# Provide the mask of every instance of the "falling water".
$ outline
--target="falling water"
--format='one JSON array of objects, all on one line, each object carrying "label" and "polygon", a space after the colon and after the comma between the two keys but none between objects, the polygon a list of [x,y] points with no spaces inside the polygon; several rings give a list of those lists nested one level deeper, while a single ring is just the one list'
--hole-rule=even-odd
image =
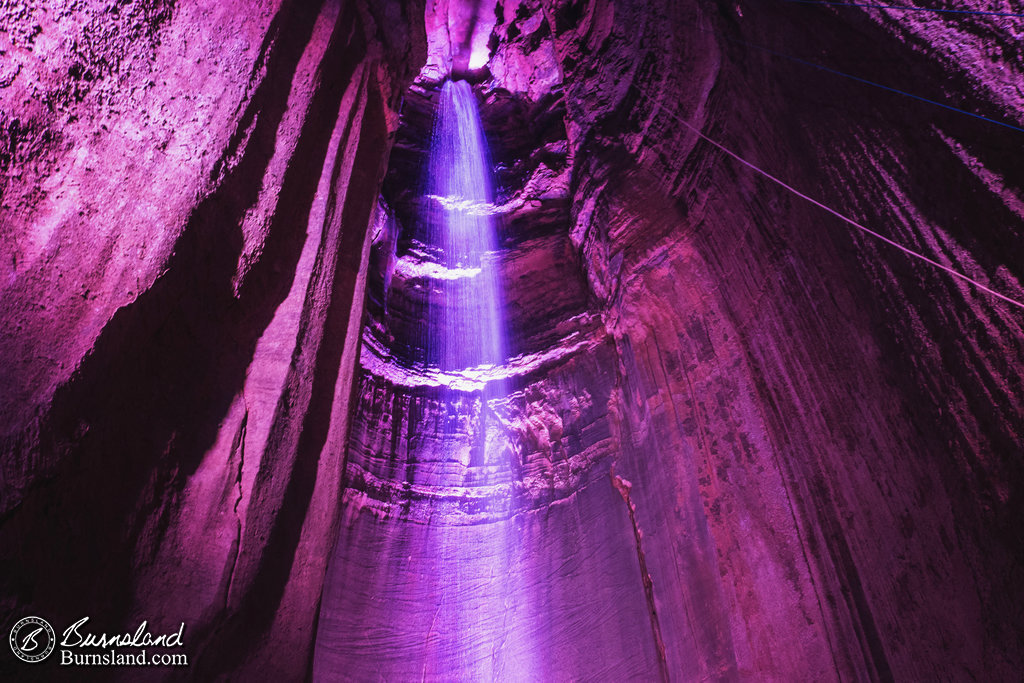
[{"label": "falling water", "polygon": [[[496,258],[497,223],[491,210],[493,198],[488,153],[474,94],[466,81],[447,81],[442,88],[432,137],[427,188],[431,207],[429,222],[434,244],[440,247],[439,259],[447,274],[439,280],[442,298],[429,314],[427,346],[436,349],[434,355],[443,373],[457,373],[471,369],[492,375],[485,389],[474,399],[479,411],[471,426],[449,425],[442,449],[468,466],[463,484],[473,481],[494,483],[510,477],[509,460],[487,435],[496,432],[495,412],[487,406],[502,399],[506,389],[500,377],[506,349],[501,290]],[[511,542],[508,522],[450,529],[435,550],[441,588],[436,609],[440,639],[427,655],[432,671],[480,680],[494,679],[500,671],[524,670],[523,661],[506,661],[498,667],[507,638],[507,610],[514,601],[509,581]],[[498,510],[509,507],[508,489],[498,486],[487,504]],[[449,386],[444,391],[450,406],[467,400],[466,393]],[[468,461],[464,459],[467,438],[470,444]]]},{"label": "falling water", "polygon": [[412,226],[404,273],[419,299],[419,344],[410,365],[432,383],[410,397],[406,416],[395,414],[395,442],[387,466],[400,473],[406,488],[386,495],[385,514],[361,514],[368,496],[361,492],[353,498],[363,501],[348,508],[325,582],[315,658],[317,678],[346,678],[349,666],[371,662],[376,677],[400,680],[533,680],[532,606],[525,577],[515,571],[523,544],[512,503],[517,461],[507,427],[507,384],[503,378],[508,350],[497,255],[497,230],[487,148],[474,95],[469,84],[459,80],[442,86],[432,135],[423,210]]},{"label": "falling water", "polygon": [[437,349],[436,357],[442,370],[452,371],[481,366],[497,366],[504,361],[504,340],[499,282],[493,260],[496,244],[495,221],[490,210],[492,198],[487,148],[475,99],[470,85],[464,81],[447,81],[442,88],[432,142],[428,186],[432,207],[432,231],[442,253],[443,265],[447,267],[442,311],[429,327],[433,338],[426,341]]}]

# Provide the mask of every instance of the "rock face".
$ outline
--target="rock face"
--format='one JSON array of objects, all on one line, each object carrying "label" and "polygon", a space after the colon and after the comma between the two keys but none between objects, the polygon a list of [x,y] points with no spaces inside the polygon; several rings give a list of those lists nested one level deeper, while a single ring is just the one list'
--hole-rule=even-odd
[{"label": "rock face", "polygon": [[[296,2],[228,3],[218,2],[27,4],[3,15],[3,201],[2,468],[3,626],[29,613],[66,625],[87,614],[97,631],[124,632],[146,618],[154,629],[185,627],[191,677],[295,675],[307,666],[324,568],[338,512],[337,490],[361,316],[367,227],[379,190],[399,99],[425,54],[421,6],[373,2]],[[4,668],[24,666],[5,655]]]},{"label": "rock face", "polygon": [[[415,241],[438,77],[454,55],[427,53],[426,27],[442,31],[461,3],[341,2],[19,4],[0,19],[1,236],[0,520],[2,628],[31,613],[65,625],[86,614],[106,630],[185,624],[191,677],[370,679],[1014,680],[1021,666],[1024,363],[1024,173],[1018,159],[1024,129],[1023,19],[998,2],[961,2],[953,13],[771,2],[505,0],[496,4],[489,75],[475,87],[495,166],[509,350],[498,393],[480,375],[438,373],[421,363],[431,272]],[[24,676],[25,665],[5,657],[2,672]]]}]

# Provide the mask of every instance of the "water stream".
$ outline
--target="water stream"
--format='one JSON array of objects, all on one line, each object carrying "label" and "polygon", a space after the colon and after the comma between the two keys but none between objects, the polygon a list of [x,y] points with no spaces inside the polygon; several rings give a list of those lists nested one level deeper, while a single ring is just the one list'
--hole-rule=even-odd
[{"label": "water stream", "polygon": [[[509,389],[503,376],[508,348],[500,270],[497,254],[499,222],[494,215],[490,160],[474,93],[466,81],[448,81],[440,89],[424,183],[424,209],[409,230],[413,236],[415,272],[406,272],[424,303],[417,320],[423,355],[414,371],[452,377],[472,375],[483,380],[470,389],[458,382],[409,391],[408,408],[385,415],[372,400],[353,422],[392,420],[391,441],[350,444],[343,519],[323,590],[314,665],[315,679],[344,681],[357,670],[376,678],[396,680],[531,680],[531,639],[525,625],[532,609],[522,575],[514,571],[523,542],[511,512],[516,456],[500,414]],[[380,476],[403,487],[373,491]]]},{"label": "water stream", "polygon": [[505,345],[499,280],[493,260],[496,244],[496,221],[488,208],[493,200],[488,153],[477,106],[471,87],[466,81],[447,81],[442,87],[431,147],[428,183],[433,237],[441,250],[443,265],[448,268],[448,277],[439,280],[444,290],[440,312],[434,307],[427,327],[432,335],[426,343],[437,348],[436,357],[442,371],[457,371],[472,367],[500,365],[504,360]]}]

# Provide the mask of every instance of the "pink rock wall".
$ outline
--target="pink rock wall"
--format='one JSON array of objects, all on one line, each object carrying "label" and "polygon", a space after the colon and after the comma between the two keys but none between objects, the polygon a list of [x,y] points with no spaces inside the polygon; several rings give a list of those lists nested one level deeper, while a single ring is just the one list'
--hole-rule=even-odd
[{"label": "pink rock wall", "polygon": [[[1010,159],[1021,132],[855,82],[777,55],[784,53],[1021,126],[1023,100],[1000,82],[1021,82],[1019,61],[1007,60],[1021,18],[856,10],[781,3],[742,3],[720,12],[703,5],[593,6],[559,3],[547,10],[563,65],[570,138],[578,144],[574,232],[618,350],[621,400],[614,408],[622,444],[615,471],[630,481],[668,667],[683,679],[713,677],[790,680],[975,678],[1010,680],[1021,655],[1012,616],[1020,603],[1021,544],[1010,530],[1020,516],[1021,310],[862,234],[697,140],[680,119],[830,206],[1019,300],[1019,251],[1021,174]],[[951,48],[953,34],[982,60],[970,63]]]},{"label": "pink rock wall", "polygon": [[[1019,39],[1024,18],[782,2],[498,2],[489,82],[477,88],[496,161],[503,223],[502,257],[513,329],[510,393],[480,435],[480,402],[451,403],[407,362],[418,340],[417,279],[394,262],[418,200],[415,173],[430,130],[431,93],[407,88],[427,60],[424,7],[394,2],[187,2],[25,3],[0,16],[0,549],[0,628],[29,613],[67,624],[85,614],[112,631],[148,618],[157,628],[187,622],[188,677],[371,679],[1015,680],[1024,660],[1018,625],[1024,603],[1020,445],[1024,427],[1024,319],[1021,310],[849,226],[700,139],[690,126],[841,213],[1014,299],[1023,300],[1024,177],[1018,160],[1024,117]],[[959,113],[863,82],[873,81],[1006,124]],[[1006,11],[1004,2],[960,3],[966,11]],[[0,672],[24,676],[26,666],[5,655]],[[514,459],[511,478],[491,459]]]},{"label": "pink rock wall", "polygon": [[5,40],[4,137],[3,443],[0,541],[8,558],[2,578],[5,627],[28,611],[67,624],[85,614],[111,633],[146,618],[156,629],[186,622],[191,676],[295,674],[306,667],[326,555],[338,509],[336,495],[362,306],[366,234],[396,121],[394,109],[423,54],[422,8],[394,4],[332,2],[226,3],[32,5],[2,17]]},{"label": "pink rock wall", "polygon": [[[1022,297],[1015,270],[1022,176],[1010,160],[1021,132],[809,66],[810,61],[1019,126],[1024,111],[989,71],[1020,73],[1007,59],[1019,19],[979,15],[923,19],[920,14],[774,3],[502,3],[483,116],[497,118],[503,91],[537,103],[562,86],[566,139],[564,193],[540,197],[532,154],[503,160],[510,318],[520,319],[526,300],[553,312],[525,328],[555,354],[518,376],[506,407],[519,469],[509,520],[472,502],[476,494],[451,482],[487,479],[470,461],[445,456],[444,400],[423,395],[415,370],[398,372],[415,318],[403,323],[415,287],[393,276],[386,316],[372,277],[364,370],[349,449],[346,508],[323,599],[314,670],[322,676],[356,677],[821,680],[1012,679],[1021,654],[1014,632],[1022,546],[1010,530],[1019,516],[1022,343],[1020,310],[855,229],[700,140],[687,123],[832,208],[1013,298]],[[575,264],[535,269],[544,248],[522,236],[539,225],[574,249]],[[391,162],[397,185],[412,185],[417,147],[400,141]],[[599,322],[587,344],[555,334],[584,319]],[[384,189],[399,220],[414,221],[414,200],[389,191]],[[492,147],[513,149],[517,126],[492,127]],[[985,59],[974,64],[950,51],[951,34]],[[574,277],[586,280],[589,297],[574,297]],[[516,326],[518,351],[537,351]],[[407,126],[430,119],[414,108]]]}]

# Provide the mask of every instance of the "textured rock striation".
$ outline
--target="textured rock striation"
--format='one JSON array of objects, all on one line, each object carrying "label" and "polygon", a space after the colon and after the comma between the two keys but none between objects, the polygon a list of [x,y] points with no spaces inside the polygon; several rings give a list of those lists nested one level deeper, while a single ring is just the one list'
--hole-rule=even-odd
[{"label": "textured rock striation", "polygon": [[0,543],[4,549],[3,626],[30,612],[64,625],[88,614],[97,630],[124,631],[146,618],[155,629],[185,624],[191,677],[299,675],[308,661],[325,561],[338,511],[337,490],[362,307],[367,225],[375,204],[401,95],[425,54],[421,7],[408,3],[325,2],[29,3],[3,15],[3,148],[3,206],[2,461]]},{"label": "textured rock striation", "polygon": [[[467,452],[487,427],[481,401],[447,405],[434,386],[453,382],[413,368],[422,271],[403,267],[418,208],[417,172],[429,133],[429,94],[411,95],[383,194],[396,220],[372,261],[361,379],[348,457],[345,513],[324,597],[315,671],[368,677],[771,679],[780,680],[978,678],[1010,680],[1022,654],[1013,623],[1021,602],[1021,545],[1012,530],[1020,514],[1021,310],[840,220],[697,137],[694,128],[847,217],[1019,301],[1020,175],[1011,160],[1022,132],[875,87],[870,80],[1017,126],[1022,122],[1020,64],[1012,57],[1021,19],[1001,16],[955,16],[761,2],[725,8],[698,3],[517,3],[499,4],[490,81],[481,86],[481,105],[492,126],[507,234],[503,251],[516,350],[507,367],[515,388],[506,402],[490,401],[520,468],[497,513],[485,463],[446,450],[455,429]],[[552,107],[563,115],[565,138],[542,125]],[[949,50],[952,34],[980,60]],[[520,116],[502,104],[509,97],[528,113]]]},{"label": "textured rock striation", "polygon": [[[85,614],[113,630],[146,620],[186,625],[191,677],[368,679],[639,680],[1014,680],[1024,663],[1019,625],[1024,603],[1024,447],[1024,309],[977,286],[1024,303],[1024,172],[1018,159],[1024,135],[1023,17],[998,0],[936,4],[955,13],[789,2],[498,0],[487,70],[471,72],[493,160],[509,359],[493,372],[441,372],[425,361],[424,313],[440,273],[418,236],[438,78],[458,60],[450,18],[493,3],[303,2],[152,2],[16,4],[0,18],[0,264],[4,276],[0,310],[0,523],[2,628],[29,613],[67,624]],[[25,674],[9,657],[0,671]]]}]

